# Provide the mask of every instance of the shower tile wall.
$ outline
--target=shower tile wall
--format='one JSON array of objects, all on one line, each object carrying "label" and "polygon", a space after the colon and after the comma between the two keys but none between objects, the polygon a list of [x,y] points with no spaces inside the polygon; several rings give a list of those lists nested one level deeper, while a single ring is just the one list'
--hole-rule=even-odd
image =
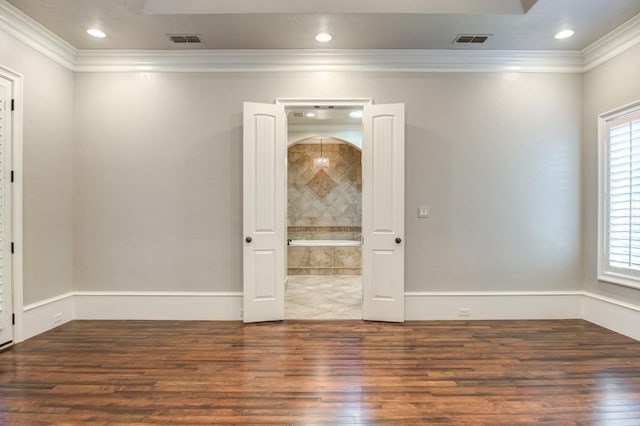
[{"label": "shower tile wall", "polygon": [[[330,164],[325,178],[315,179],[317,174],[325,175],[324,171],[319,171],[313,167],[313,159],[320,156],[320,144],[297,144],[290,147],[288,151],[288,226],[293,227],[300,226],[311,227],[361,227],[361,209],[362,201],[361,188],[362,184],[361,175],[361,152],[356,148],[346,144],[335,144],[325,143],[322,148],[325,157],[329,158]],[[336,185],[327,185],[326,179],[331,179]],[[326,187],[333,187],[330,191],[326,192]],[[322,187],[317,189],[315,185]]]},{"label": "shower tile wall", "polygon": [[361,240],[361,226],[288,226],[288,239],[295,240]]},{"label": "shower tile wall", "polygon": [[[347,144],[331,143],[324,143],[322,147],[323,156],[328,158],[330,166],[326,171],[313,168],[313,160],[320,156],[320,144],[296,144],[288,148],[288,239],[297,240],[359,240],[361,236],[362,187],[361,154],[360,150]],[[360,247],[340,247],[338,251],[333,247],[289,247],[289,274],[360,274]],[[342,260],[345,254],[347,260]]]}]

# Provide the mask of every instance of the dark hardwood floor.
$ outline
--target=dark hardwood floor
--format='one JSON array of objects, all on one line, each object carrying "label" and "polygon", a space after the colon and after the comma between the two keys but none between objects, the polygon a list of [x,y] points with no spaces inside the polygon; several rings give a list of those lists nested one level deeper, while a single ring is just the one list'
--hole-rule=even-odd
[{"label": "dark hardwood floor", "polygon": [[0,423],[4,425],[76,424],[111,425],[158,424],[466,424],[557,424],[640,425],[640,343],[581,320],[553,321],[507,321],[372,323],[357,321],[292,321],[247,325],[237,322],[117,321],[75,321],[30,340],[0,354]]}]

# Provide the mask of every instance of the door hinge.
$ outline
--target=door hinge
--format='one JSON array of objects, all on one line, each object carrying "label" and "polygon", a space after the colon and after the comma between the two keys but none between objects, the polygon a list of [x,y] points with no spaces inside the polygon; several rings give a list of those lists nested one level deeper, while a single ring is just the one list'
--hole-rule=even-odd
[{"label": "door hinge", "polygon": [[11,111],[14,111],[15,109],[15,99],[11,99]]},{"label": "door hinge", "polygon": [[10,175],[10,182],[13,183],[14,181],[14,172],[15,171],[11,170]]},{"label": "door hinge", "polygon": [[15,313],[13,313],[12,316],[12,325],[15,325]]},{"label": "door hinge", "polygon": [[11,253],[14,254],[14,242],[11,242]]}]

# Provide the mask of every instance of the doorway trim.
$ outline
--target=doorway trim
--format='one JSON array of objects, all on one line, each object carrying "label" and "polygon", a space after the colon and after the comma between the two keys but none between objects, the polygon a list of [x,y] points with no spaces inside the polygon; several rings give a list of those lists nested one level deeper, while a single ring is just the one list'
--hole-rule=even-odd
[{"label": "doorway trim", "polygon": [[336,106],[354,106],[373,105],[373,98],[321,98],[276,98],[274,103],[277,104],[282,105],[286,108],[291,107],[327,106],[331,105]]},{"label": "doorway trim", "polygon": [[[274,103],[278,105],[282,105],[285,109],[295,107],[311,107],[318,106],[322,107],[326,106],[355,107],[367,105],[373,105],[374,103],[372,98],[276,98]],[[286,287],[286,281],[289,280],[285,270],[285,289]],[[364,314],[361,308],[361,320]],[[360,150],[362,153],[362,146]]]},{"label": "doorway trim", "polygon": [[[275,101],[276,104],[281,105],[285,108],[300,107],[327,106],[350,107],[363,107],[368,106],[373,107],[374,103],[372,98],[327,98],[323,99],[311,98],[277,98]],[[363,277],[367,273],[373,273],[373,271],[365,268],[367,267],[364,261],[362,267],[362,272]],[[363,304],[362,319],[366,318],[364,307],[365,288],[364,281],[363,284]],[[365,145],[363,140],[362,152],[364,161],[365,149]],[[368,214],[363,209],[362,214],[363,217]],[[401,321],[404,320],[404,309],[402,309],[403,312]],[[403,281],[402,295],[404,295],[404,283]],[[397,319],[391,319],[391,321],[397,321]],[[363,130],[363,138],[364,136],[364,128]]]},{"label": "doorway trim", "polygon": [[11,276],[12,296],[12,310],[16,320],[13,326],[13,338],[14,344],[24,341],[23,280],[23,251],[22,247],[23,235],[23,183],[22,179],[23,151],[23,76],[7,67],[0,65],[0,76],[12,82],[12,92],[11,96],[14,101],[14,109],[12,113],[11,157],[9,166],[13,173],[14,180],[10,185],[10,190],[11,216],[10,236],[14,246],[14,252],[12,256]]},{"label": "doorway trim", "polygon": [[[323,107],[329,106],[348,107],[361,107],[367,105],[373,105],[373,98],[276,98],[274,103],[277,105],[282,105],[285,110],[285,116],[287,108],[302,107],[312,107],[316,106]],[[286,269],[285,272],[285,288],[286,288],[288,277]],[[364,312],[362,308],[360,314],[360,319],[364,319]],[[363,147],[358,148],[356,147],[362,154]],[[287,142],[287,148],[290,146]],[[362,211],[361,216],[365,213]],[[286,228],[284,232],[288,232]],[[362,269],[360,273],[362,277]]]}]

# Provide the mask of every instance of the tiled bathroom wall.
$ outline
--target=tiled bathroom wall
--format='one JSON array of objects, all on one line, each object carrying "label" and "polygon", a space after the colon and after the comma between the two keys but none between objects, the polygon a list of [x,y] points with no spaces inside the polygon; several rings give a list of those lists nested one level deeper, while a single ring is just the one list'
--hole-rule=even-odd
[{"label": "tiled bathroom wall", "polygon": [[299,246],[289,246],[287,259],[288,263],[288,275],[361,275],[361,246],[348,246],[344,247],[336,246],[311,247]]},{"label": "tiled bathroom wall", "polygon": [[355,240],[357,241],[361,239],[361,226],[288,226],[288,239],[295,240]]},{"label": "tiled bathroom wall", "polygon": [[[325,170],[319,170],[313,167],[313,159],[320,156],[320,144],[298,144],[290,146],[288,152],[288,240],[360,240],[361,236],[362,187],[361,150],[347,144],[332,143],[329,137],[322,147],[323,156],[329,158],[329,167]],[[289,275],[312,274],[360,274],[361,260],[361,246],[353,247],[288,247],[288,271]]]},{"label": "tiled bathroom wall", "polygon": [[349,144],[324,143],[322,148],[324,156],[329,158],[330,165],[327,170],[318,170],[313,167],[313,159],[320,156],[320,144],[295,144],[288,148],[288,226],[302,226],[335,227],[340,226],[361,227],[361,209],[362,201],[361,188],[362,184],[361,161],[361,151]]}]

